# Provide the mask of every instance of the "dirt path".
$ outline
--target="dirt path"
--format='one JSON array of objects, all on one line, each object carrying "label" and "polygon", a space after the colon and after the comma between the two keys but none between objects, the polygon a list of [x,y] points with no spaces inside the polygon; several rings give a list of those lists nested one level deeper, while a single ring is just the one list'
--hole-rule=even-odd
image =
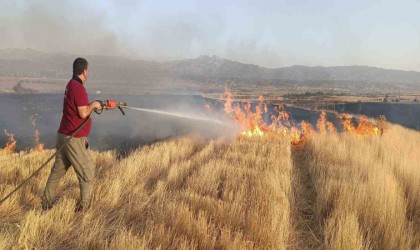
[{"label": "dirt path", "polygon": [[310,161],[312,153],[311,152],[310,146],[307,142],[306,144],[298,146],[292,148],[292,157],[294,166],[293,169],[293,184],[292,189],[294,196],[294,205],[293,203],[294,210],[292,216],[292,222],[294,226],[296,234],[295,237],[296,244],[297,249],[323,249],[322,242],[323,244],[323,232],[322,227],[315,213],[316,194],[309,168]]}]

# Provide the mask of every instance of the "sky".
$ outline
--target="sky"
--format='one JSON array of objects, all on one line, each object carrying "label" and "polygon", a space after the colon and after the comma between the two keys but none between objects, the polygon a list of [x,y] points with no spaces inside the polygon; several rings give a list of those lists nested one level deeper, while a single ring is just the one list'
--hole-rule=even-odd
[{"label": "sky", "polygon": [[193,58],[203,55],[215,55],[224,58],[271,68],[285,67],[293,65],[328,66],[365,65],[392,69],[413,70],[420,71],[420,0],[364,0],[342,1],[321,0],[317,1],[305,0],[263,0],[253,1],[223,0],[203,1],[181,0],[164,1],[104,0],[63,0],[59,1],[39,0],[0,0],[0,48],[31,48],[44,51],[75,53],[81,56],[88,54],[122,56],[134,59],[161,61]]}]

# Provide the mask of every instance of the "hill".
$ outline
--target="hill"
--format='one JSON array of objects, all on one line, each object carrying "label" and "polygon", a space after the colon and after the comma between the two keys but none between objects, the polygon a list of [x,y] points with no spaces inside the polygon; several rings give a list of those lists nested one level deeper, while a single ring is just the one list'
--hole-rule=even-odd
[{"label": "hill", "polygon": [[221,58],[216,56],[201,56],[195,59],[174,61],[170,63],[174,71],[184,75],[190,75],[214,77],[253,79],[271,79],[300,82],[311,81],[338,81],[388,83],[420,83],[420,72],[412,71],[395,70],[364,66],[356,66],[312,67],[296,65],[288,67],[272,69],[266,68],[251,64],[246,64]]},{"label": "hill", "polygon": [[[298,86],[320,86],[325,89],[338,88],[353,91],[407,91],[420,90],[420,72],[410,71],[394,70],[363,66],[317,67],[295,66],[273,69],[266,68],[255,65],[242,63],[213,56],[201,56],[197,58],[165,62],[155,62],[140,60],[133,60],[120,57],[86,55],[91,65],[91,82],[95,85],[89,87],[106,89],[110,92],[129,93],[137,88],[142,87],[156,88],[156,86],[171,87],[175,89],[180,87],[179,83],[193,82],[197,86],[202,86],[210,83],[224,85],[232,81],[243,86],[255,85],[290,86],[294,88]],[[5,49],[0,51],[0,77],[34,78],[43,80],[50,79],[61,79],[62,85],[71,75],[71,64],[76,55],[61,53],[42,52],[30,49]]]},{"label": "hill", "polygon": [[[134,249],[153,248],[176,249],[250,249],[254,248],[303,249],[323,248],[328,249],[417,249],[420,245],[420,176],[419,161],[420,133],[394,125],[381,136],[360,136],[349,133],[330,135],[315,134],[313,138],[297,146],[293,146],[286,140],[241,138],[234,141],[213,140],[207,141],[194,136],[190,136],[163,141],[134,151],[125,158],[118,160],[114,151],[92,152],[96,168],[96,177],[93,208],[83,214],[73,212],[78,198],[78,184],[74,173],[67,173],[58,191],[63,196],[52,210],[44,213],[40,211],[40,199],[51,165],[47,168],[26,187],[0,207],[0,248],[68,249],[73,248],[106,249]],[[37,152],[3,153],[0,157],[0,193],[5,194],[11,190],[52,154],[51,150]]]}]

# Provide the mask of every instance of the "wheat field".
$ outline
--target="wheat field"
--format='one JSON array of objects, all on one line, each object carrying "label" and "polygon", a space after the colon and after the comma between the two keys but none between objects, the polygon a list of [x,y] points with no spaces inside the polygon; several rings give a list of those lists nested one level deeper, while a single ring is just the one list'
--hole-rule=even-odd
[{"label": "wheat field", "polygon": [[[119,159],[114,151],[92,152],[96,170],[93,204],[90,210],[83,213],[74,213],[79,194],[77,179],[72,169],[65,177],[58,190],[60,200],[52,210],[41,212],[40,199],[52,162],[26,186],[0,207],[0,249],[365,249],[420,249],[420,133],[393,124],[382,136],[359,136],[352,134],[321,135],[317,134],[303,144],[294,147],[288,141],[264,139],[204,140],[197,136],[175,138],[137,149],[123,159]],[[4,196],[42,164],[55,151],[45,150],[41,152],[0,153],[0,195]]]}]

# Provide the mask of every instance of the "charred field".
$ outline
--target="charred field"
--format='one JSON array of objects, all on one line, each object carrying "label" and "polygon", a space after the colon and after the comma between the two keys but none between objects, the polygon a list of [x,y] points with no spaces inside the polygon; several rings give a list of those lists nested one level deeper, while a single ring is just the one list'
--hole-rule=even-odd
[{"label": "charred field", "polygon": [[[211,110],[220,109],[240,125],[234,136],[226,136],[223,128],[194,121],[182,121],[145,114],[137,115],[129,111],[124,118],[114,110],[95,117],[91,151],[96,170],[93,207],[85,213],[74,213],[79,194],[77,178],[73,173],[67,173],[60,186],[58,204],[48,212],[41,212],[40,199],[52,162],[26,186],[0,207],[0,248],[70,249],[77,248],[102,249],[256,249],[417,249],[420,245],[420,153],[420,133],[416,130],[379,120],[354,116],[337,116],[332,114],[275,105],[262,101],[254,103],[230,102],[229,92],[223,102],[205,99],[198,96],[182,96],[158,96],[153,100],[137,96],[119,96],[133,105],[170,110],[197,111],[209,106]],[[14,151],[0,150],[0,194],[6,194],[27,177],[53,153],[53,142],[48,140],[49,132],[53,141],[61,107],[61,95],[30,95],[25,97],[26,104],[2,122],[17,139]],[[39,129],[39,139],[48,149],[34,150],[34,139],[18,150],[19,143],[25,143],[23,138],[32,138],[35,129]],[[29,124],[11,124],[12,115]],[[116,148],[124,146],[128,148],[123,158]],[[41,108],[33,104],[48,99]],[[17,131],[21,128],[26,133],[19,138]],[[13,100],[8,100],[9,106],[13,107]],[[109,141],[108,147],[99,148]],[[4,106],[2,112],[11,111]],[[271,118],[271,123],[262,122]],[[102,137],[111,134],[107,140]]]},{"label": "charred field", "polygon": [[[146,145],[173,137],[192,133],[205,134],[213,139],[223,132],[223,128],[195,121],[186,121],[182,119],[126,110],[127,115],[122,117],[118,111],[105,112],[101,115],[92,115],[94,127],[89,138],[91,147],[98,150],[108,150],[117,148],[122,151],[127,152],[140,146]],[[3,134],[3,129],[13,134],[16,141],[16,150],[29,150],[37,145],[33,134],[38,130],[40,142],[44,144],[46,148],[54,148],[56,132],[60,124],[62,103],[62,94],[0,94],[0,123],[0,145],[5,145],[9,138]],[[198,95],[169,95],[165,94],[159,95],[126,95],[113,95],[114,99],[124,101],[133,106],[170,111],[179,111],[183,113],[192,113],[201,116],[213,115],[212,117],[219,119],[219,114],[212,115],[205,107],[210,105],[214,109],[223,110],[224,102],[220,100],[221,93],[210,97]],[[420,104],[366,103],[356,103],[338,104],[333,106],[320,107],[331,111],[326,114],[328,120],[338,126],[338,121],[334,112],[366,115],[375,119],[380,115],[384,115],[389,122],[401,125],[412,129],[419,130],[420,118]],[[285,105],[285,109],[290,115],[290,120],[297,124],[304,120],[315,126],[321,112],[313,110],[311,105],[296,105],[292,103]],[[267,108],[270,111],[263,115],[265,120],[271,120],[271,115],[280,102],[268,100]],[[89,99],[106,99],[110,95],[91,95]],[[250,102],[253,110],[258,100],[258,95]],[[243,95],[239,95],[239,99],[233,101],[236,103],[243,103]]]}]

